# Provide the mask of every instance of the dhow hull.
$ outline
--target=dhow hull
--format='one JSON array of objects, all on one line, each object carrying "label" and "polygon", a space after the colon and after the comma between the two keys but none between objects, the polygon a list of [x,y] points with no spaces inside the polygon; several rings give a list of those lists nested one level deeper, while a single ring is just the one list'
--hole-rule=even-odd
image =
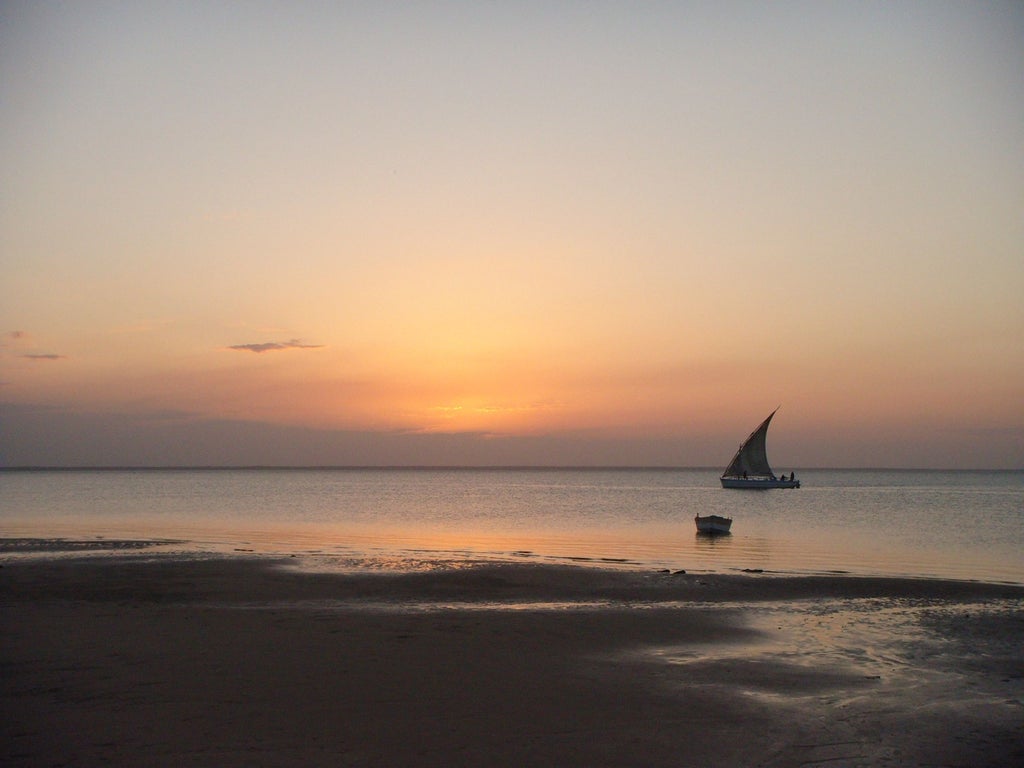
[{"label": "dhow hull", "polygon": [[741,478],[721,477],[721,483],[723,488],[732,489],[752,489],[756,490],[800,488],[800,480],[784,480],[767,478],[763,479],[753,478]]}]

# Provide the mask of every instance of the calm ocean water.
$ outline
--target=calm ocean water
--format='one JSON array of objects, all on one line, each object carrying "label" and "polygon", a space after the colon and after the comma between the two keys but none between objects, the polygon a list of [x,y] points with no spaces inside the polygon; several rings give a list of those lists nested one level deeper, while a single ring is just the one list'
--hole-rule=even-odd
[{"label": "calm ocean water", "polygon": [[[197,553],[245,550],[298,556],[314,567],[418,568],[439,560],[506,559],[723,572],[757,569],[774,572],[880,574],[947,577],[1024,583],[1024,472],[975,472],[823,470],[801,472],[802,489],[757,492],[722,490],[714,470],[380,470],[250,470],[0,471],[0,538],[173,539],[164,549]],[[693,518],[696,513],[733,516],[733,535],[710,540],[696,536]],[[5,557],[21,556],[8,544]]]}]

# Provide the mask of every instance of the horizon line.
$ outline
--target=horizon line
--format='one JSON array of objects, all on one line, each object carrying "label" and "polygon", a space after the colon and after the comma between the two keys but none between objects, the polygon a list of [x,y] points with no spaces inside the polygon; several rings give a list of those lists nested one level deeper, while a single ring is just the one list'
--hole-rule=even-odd
[{"label": "horizon line", "polygon": [[[461,471],[484,470],[521,471],[723,471],[717,466],[646,465],[496,465],[408,465],[402,464],[358,465],[238,464],[217,465],[34,465],[0,466],[0,472],[91,471],[258,471],[262,470],[301,471],[367,471],[372,470]],[[1024,468],[975,468],[875,466],[815,466],[805,467],[800,471],[906,471],[935,472],[1022,472]]]}]

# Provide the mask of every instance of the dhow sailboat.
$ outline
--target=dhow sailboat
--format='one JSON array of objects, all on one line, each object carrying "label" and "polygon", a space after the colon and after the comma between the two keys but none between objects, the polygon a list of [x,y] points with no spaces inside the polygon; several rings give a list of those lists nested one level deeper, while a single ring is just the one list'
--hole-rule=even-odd
[{"label": "dhow sailboat", "polygon": [[776,408],[750,435],[741,445],[720,479],[723,488],[736,489],[753,489],[800,488],[800,481],[795,478],[795,474],[776,476],[769,465],[766,453],[766,437],[769,425],[778,408]]}]

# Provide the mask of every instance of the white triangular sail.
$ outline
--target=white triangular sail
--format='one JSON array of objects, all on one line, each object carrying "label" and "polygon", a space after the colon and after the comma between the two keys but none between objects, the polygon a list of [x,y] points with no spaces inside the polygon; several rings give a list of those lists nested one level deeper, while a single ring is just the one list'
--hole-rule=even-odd
[{"label": "white triangular sail", "polygon": [[722,476],[726,478],[775,478],[768,462],[766,452],[766,439],[767,431],[776,409],[750,435],[742,444]]}]

